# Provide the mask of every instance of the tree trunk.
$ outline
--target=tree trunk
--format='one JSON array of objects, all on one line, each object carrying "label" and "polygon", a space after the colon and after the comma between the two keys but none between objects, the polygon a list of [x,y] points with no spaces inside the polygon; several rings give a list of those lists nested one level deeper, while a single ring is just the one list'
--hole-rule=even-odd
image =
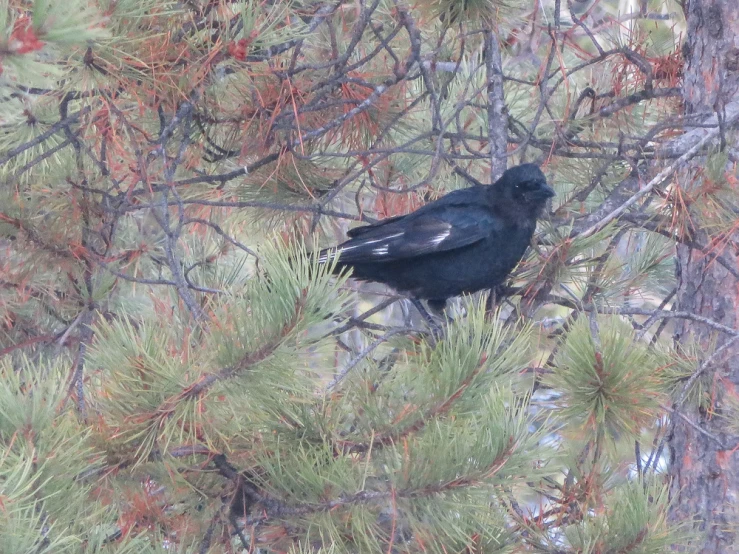
[{"label": "tree trunk", "polygon": [[[710,408],[699,408],[694,401],[676,407],[683,416],[675,415],[669,441],[672,506],[671,517],[691,523],[700,534],[696,550],[702,553],[722,553],[739,552],[739,545],[735,546],[739,524],[739,451],[726,426],[728,418],[735,421],[739,418],[726,403],[727,394],[739,395],[739,343],[734,343],[714,358],[701,377],[708,383],[711,395]],[[739,95],[739,3],[735,0],[687,0],[685,9],[688,21],[688,32],[684,50],[685,62],[683,91],[686,115],[720,113],[725,105]],[[726,269],[701,252],[679,245],[677,259],[678,285],[677,308],[716,320],[735,329],[739,318],[739,283]],[[689,320],[679,329],[678,338],[686,341],[695,340],[706,350],[711,347],[718,349],[731,338]],[[689,197],[701,178],[698,174],[706,159],[696,157],[691,168],[680,174],[680,184]],[[735,246],[738,235],[723,252],[727,259],[736,262]],[[699,232],[694,237],[706,244],[706,235]],[[731,143],[736,135],[728,130],[725,138]]]}]

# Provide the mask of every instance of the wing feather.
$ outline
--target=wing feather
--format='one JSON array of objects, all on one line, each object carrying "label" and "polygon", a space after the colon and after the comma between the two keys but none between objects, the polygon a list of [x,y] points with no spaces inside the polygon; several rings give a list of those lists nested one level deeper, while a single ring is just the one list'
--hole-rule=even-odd
[{"label": "wing feather", "polygon": [[341,263],[372,263],[396,261],[464,247],[482,240],[495,231],[496,224],[495,219],[489,211],[481,206],[443,206],[433,211],[415,212],[409,215],[361,228],[361,232],[352,234],[352,239],[322,254],[321,262],[337,254]]}]

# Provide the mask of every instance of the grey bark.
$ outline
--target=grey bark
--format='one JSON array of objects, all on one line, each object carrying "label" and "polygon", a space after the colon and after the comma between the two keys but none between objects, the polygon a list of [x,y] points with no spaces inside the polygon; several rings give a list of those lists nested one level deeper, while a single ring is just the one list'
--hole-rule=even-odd
[{"label": "grey bark", "polygon": [[[710,389],[709,407],[690,403],[675,407],[698,427],[693,427],[681,417],[673,416],[672,431],[668,439],[672,499],[671,518],[685,522],[698,532],[698,539],[691,545],[679,545],[677,549],[711,554],[739,552],[737,532],[739,528],[739,450],[727,427],[728,419],[738,420],[739,414],[732,413],[726,398],[739,393],[739,349],[735,344],[729,346],[707,366],[701,377]],[[739,2],[735,0],[690,0],[686,5],[688,32],[683,52],[685,59],[683,92],[686,116],[717,114],[720,122],[726,114],[727,106],[739,96]],[[736,328],[739,311],[739,282],[727,269],[702,252],[681,245],[677,247],[678,309],[711,318],[731,328]],[[678,331],[676,339],[686,341],[697,341],[709,358],[710,349],[718,349],[732,338],[695,322],[687,321]],[[706,158],[697,157],[679,176],[680,186],[689,194],[700,182],[700,171]],[[736,268],[738,234],[722,253]],[[736,142],[736,134],[729,128],[720,135],[729,143]],[[697,229],[694,238],[703,244],[709,244],[706,234]]]}]

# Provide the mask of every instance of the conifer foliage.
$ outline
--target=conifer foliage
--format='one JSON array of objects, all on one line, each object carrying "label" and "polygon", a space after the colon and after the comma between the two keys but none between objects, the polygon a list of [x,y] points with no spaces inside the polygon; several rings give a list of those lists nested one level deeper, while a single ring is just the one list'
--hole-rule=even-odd
[{"label": "conifer foliage", "polygon": [[[735,352],[739,328],[674,304],[687,290],[674,268],[675,252],[700,259],[736,283],[737,180],[735,127],[739,108],[730,101],[718,110],[683,114],[682,91],[687,19],[677,0],[439,0],[317,0],[9,0],[0,5],[0,553],[264,552],[269,553],[414,552],[588,554],[702,551],[705,529],[669,514],[682,486],[669,483],[667,443],[678,422],[721,446],[725,464],[734,463],[739,417],[735,391],[713,368]],[[451,190],[495,181],[505,168],[521,162],[538,163],[557,193],[528,252],[504,288],[455,301],[434,330],[405,299],[381,287],[361,284],[317,261],[316,251],[341,239],[353,225],[405,214]],[[716,415],[723,424],[720,437],[691,419],[695,413]],[[700,324],[699,340],[684,329]],[[722,25],[738,27],[728,11]]]}]

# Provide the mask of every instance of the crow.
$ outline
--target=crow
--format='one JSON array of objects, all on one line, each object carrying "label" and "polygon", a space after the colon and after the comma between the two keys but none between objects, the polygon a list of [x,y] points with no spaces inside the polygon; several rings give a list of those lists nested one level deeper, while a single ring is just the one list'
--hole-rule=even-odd
[{"label": "crow", "polygon": [[352,278],[383,283],[409,296],[420,309],[419,299],[425,299],[433,311],[442,312],[448,298],[500,286],[520,260],[529,245],[539,217],[547,200],[555,194],[540,169],[535,164],[523,164],[507,170],[493,185],[479,185],[449,193],[409,214],[386,219],[377,223],[351,229],[348,233],[350,240],[319,252],[319,262],[324,263],[338,257],[335,271],[353,267]]}]

